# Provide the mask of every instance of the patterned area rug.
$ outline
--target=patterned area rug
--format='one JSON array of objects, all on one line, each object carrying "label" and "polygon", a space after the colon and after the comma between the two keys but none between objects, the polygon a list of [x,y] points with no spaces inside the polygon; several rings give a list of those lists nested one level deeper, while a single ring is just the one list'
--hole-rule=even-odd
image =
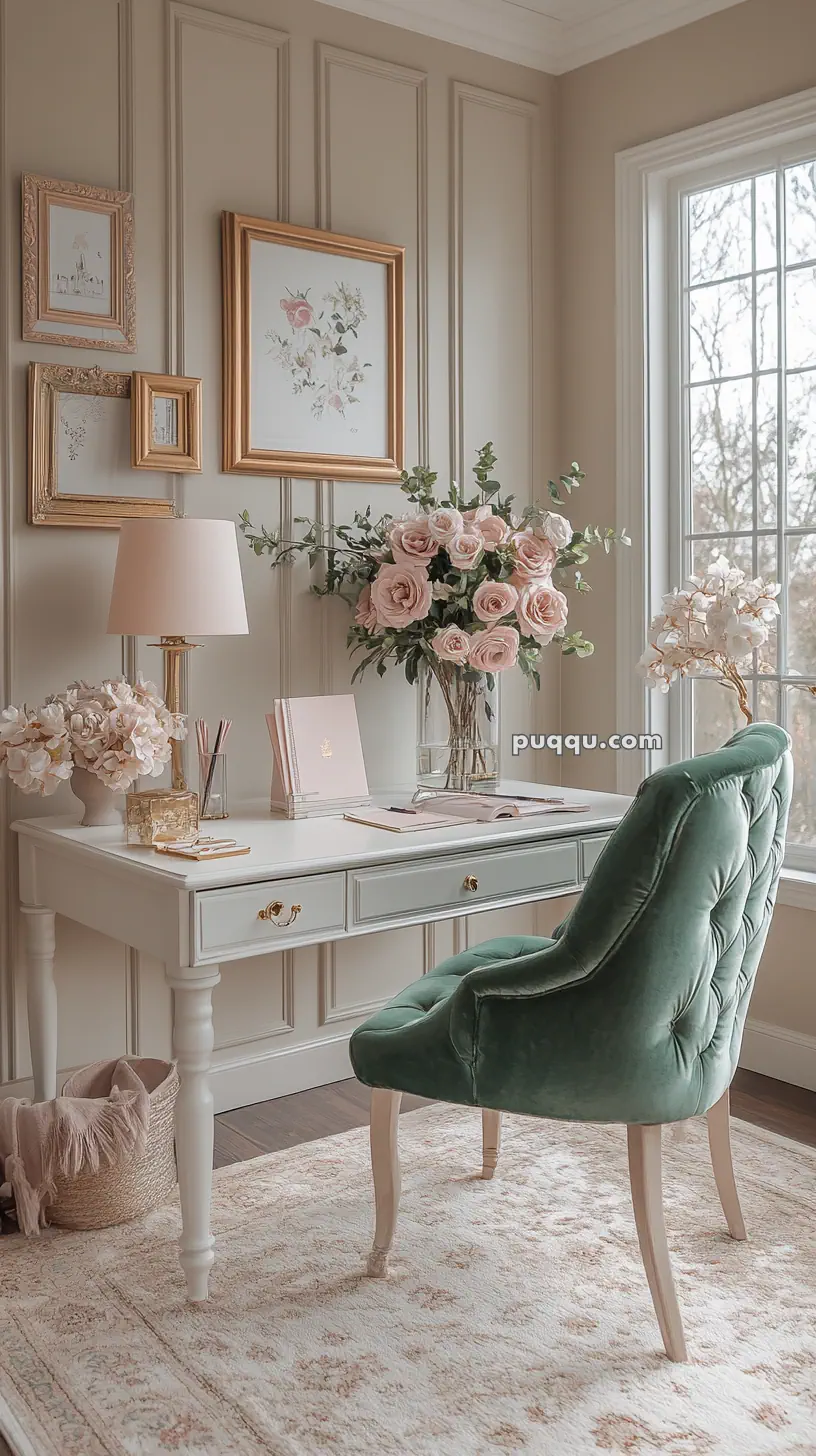
[{"label": "patterned area rug", "polygon": [[214,1221],[219,1240],[212,1299],[205,1307],[185,1304],[174,1246],[179,1214],[171,1205],[138,1224],[100,1234],[47,1233],[39,1242],[4,1237],[0,1251],[0,1428],[17,1456],[141,1456],[169,1452],[193,1456],[361,1456],[485,1456],[497,1452],[576,1456],[595,1452],[682,1456],[764,1456],[816,1452],[816,1155],[740,1122],[734,1125],[735,1157],[751,1242],[740,1246],[728,1238],[714,1190],[701,1122],[679,1143],[666,1136],[666,1201],[673,1256],[692,1364],[674,1367],[664,1358],[637,1247],[628,1192],[625,1130],[506,1118],[505,1142],[496,1180],[480,1181],[480,1118],[470,1110],[434,1107],[401,1118],[404,1181],[402,1214],[391,1279],[380,1282],[361,1277],[371,1220],[367,1135],[363,1129],[225,1169],[216,1175]]}]

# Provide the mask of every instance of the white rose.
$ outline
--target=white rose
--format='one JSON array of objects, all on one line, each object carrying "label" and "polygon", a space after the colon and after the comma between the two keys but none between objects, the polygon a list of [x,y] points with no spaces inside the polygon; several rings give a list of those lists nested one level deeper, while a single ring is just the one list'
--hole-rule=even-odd
[{"label": "white rose", "polygon": [[435,541],[445,545],[462,531],[464,523],[462,514],[458,509],[451,507],[443,507],[432,512],[429,516],[427,522],[427,528],[430,535]]},{"label": "white rose", "polygon": [[447,549],[452,566],[463,571],[473,570],[480,561],[484,551],[484,541],[481,535],[475,529],[470,531],[460,530],[447,544]]},{"label": "white rose", "polygon": [[571,524],[564,516],[553,512],[547,512],[544,516],[540,526],[536,528],[536,534],[543,534],[557,550],[565,549],[571,542],[573,531]]}]

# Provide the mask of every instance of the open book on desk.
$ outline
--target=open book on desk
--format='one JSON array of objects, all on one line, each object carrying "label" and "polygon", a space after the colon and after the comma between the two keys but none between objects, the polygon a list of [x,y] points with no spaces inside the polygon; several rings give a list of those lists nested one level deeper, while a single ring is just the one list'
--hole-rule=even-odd
[{"label": "open book on desk", "polygon": [[465,822],[492,822],[524,818],[545,814],[588,811],[590,805],[565,802],[559,799],[514,799],[488,795],[440,794],[431,796],[412,806],[354,810],[346,812],[344,816],[347,820],[400,833],[413,832],[423,829],[454,827]]},{"label": "open book on desk", "polygon": [[548,798],[506,797],[498,795],[457,793],[453,794],[435,794],[416,806],[426,811],[460,820],[469,820],[477,822],[492,822],[500,820],[531,817],[544,814],[587,811],[589,806],[585,804],[570,803],[560,798]]}]

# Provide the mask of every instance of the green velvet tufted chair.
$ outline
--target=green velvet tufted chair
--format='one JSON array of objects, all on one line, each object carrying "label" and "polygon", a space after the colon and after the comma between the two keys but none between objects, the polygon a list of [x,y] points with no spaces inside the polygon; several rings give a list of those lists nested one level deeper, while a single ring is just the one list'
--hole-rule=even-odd
[{"label": "green velvet tufted chair", "polygon": [[626,1124],[633,1205],[641,1252],[667,1356],[686,1360],[684,1334],[670,1266],[662,1206],[661,1126],[705,1113],[717,1188],[732,1238],[746,1238],[731,1161],[728,1091],[737,1063],[749,999],[773,909],[783,853],[792,779],[790,740],[773,724],[747,726],[716,752],[664,768],[648,778],[600,857],[577,905],[550,939],[516,936],[492,940],[442,962],[358,1028],[351,1038],[351,1059],[357,1077],[371,1087],[371,1140],[377,1224],[367,1273],[383,1278],[396,1224],[399,1197],[398,1112],[403,1091],[483,1109],[483,1176],[491,1178],[499,1153],[501,1110],[549,1118]]}]

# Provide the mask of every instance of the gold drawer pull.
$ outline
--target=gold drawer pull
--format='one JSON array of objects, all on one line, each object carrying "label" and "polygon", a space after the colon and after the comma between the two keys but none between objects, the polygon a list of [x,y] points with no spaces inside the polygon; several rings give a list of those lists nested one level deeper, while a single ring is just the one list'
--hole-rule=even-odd
[{"label": "gold drawer pull", "polygon": [[478,880],[476,876],[470,874],[465,877],[463,884],[465,890],[474,892],[478,890]]},{"label": "gold drawer pull", "polygon": [[302,908],[301,904],[293,904],[290,908],[289,919],[281,921],[277,918],[285,908],[282,901],[278,900],[269,903],[266,907],[258,912],[258,919],[264,921],[270,921],[280,928],[284,928],[292,924],[301,912]]}]

